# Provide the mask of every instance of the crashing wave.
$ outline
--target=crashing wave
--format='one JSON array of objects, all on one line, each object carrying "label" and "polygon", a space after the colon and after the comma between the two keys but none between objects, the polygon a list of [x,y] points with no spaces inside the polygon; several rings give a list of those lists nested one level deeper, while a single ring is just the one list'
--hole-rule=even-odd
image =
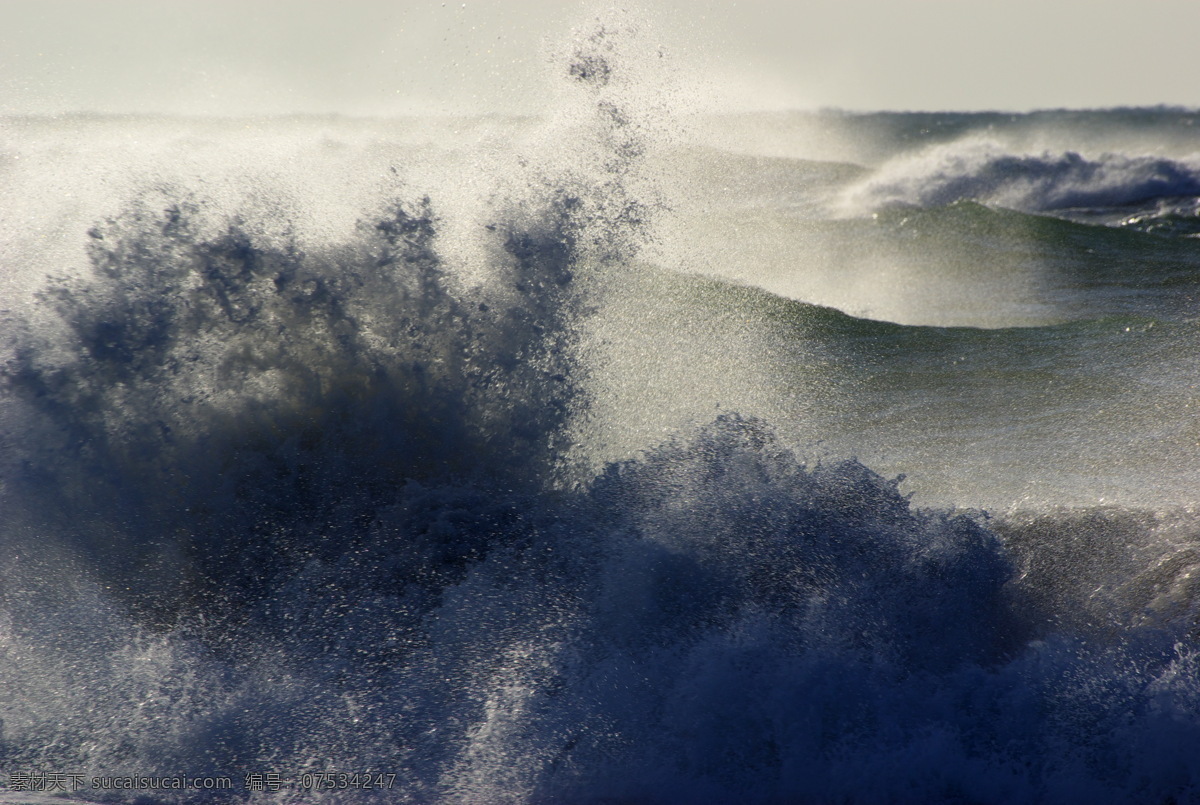
[{"label": "crashing wave", "polygon": [[[234,776],[234,793],[157,792],[148,801],[579,802],[1179,801],[1199,792],[1193,527],[1134,520],[1113,532],[1066,518],[996,523],[983,514],[916,510],[891,481],[854,461],[801,462],[761,419],[731,413],[588,477],[579,473],[571,427],[590,416],[589,364],[577,333],[603,296],[596,289],[631,272],[656,202],[638,191],[645,131],[623,105],[613,33],[583,37],[567,71],[589,94],[591,129],[559,172],[523,169],[521,194],[496,203],[479,236],[492,260],[486,283],[465,283],[434,192],[365,211],[358,226],[317,246],[191,190],[149,189],[89,232],[91,275],[51,281],[34,316],[9,322],[10,356],[3,373],[0,553],[0,767],[105,776]],[[326,771],[395,774],[391,789],[245,792],[247,775],[278,773],[289,779]],[[130,792],[90,790],[90,797],[134,802]]]}]

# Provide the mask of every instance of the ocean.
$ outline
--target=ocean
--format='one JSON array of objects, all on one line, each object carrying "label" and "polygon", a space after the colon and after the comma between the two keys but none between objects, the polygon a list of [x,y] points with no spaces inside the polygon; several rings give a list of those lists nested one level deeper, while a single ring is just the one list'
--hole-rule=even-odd
[{"label": "ocean", "polygon": [[701,114],[628,70],[617,35],[600,28],[568,54],[544,115],[374,119],[337,117],[205,118],[85,114],[0,119],[0,336],[0,797],[16,803],[57,795],[120,803],[1200,803],[1200,111],[1167,107],[1019,113],[807,112]]}]

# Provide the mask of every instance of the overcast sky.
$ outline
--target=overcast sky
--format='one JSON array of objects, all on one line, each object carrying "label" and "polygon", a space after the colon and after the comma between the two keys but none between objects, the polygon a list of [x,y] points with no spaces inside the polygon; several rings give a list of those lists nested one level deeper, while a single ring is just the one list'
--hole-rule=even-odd
[{"label": "overcast sky", "polygon": [[[441,112],[532,112],[545,102],[549,54],[602,7],[594,3],[505,0],[458,2],[399,0],[0,0],[0,114],[74,111],[233,114],[323,112],[365,115]],[[1200,0],[745,0],[740,2],[645,0],[624,5],[666,52],[696,104],[714,109],[839,107],[849,109],[1004,109],[1170,104],[1200,107],[1196,57],[1200,28]]]}]

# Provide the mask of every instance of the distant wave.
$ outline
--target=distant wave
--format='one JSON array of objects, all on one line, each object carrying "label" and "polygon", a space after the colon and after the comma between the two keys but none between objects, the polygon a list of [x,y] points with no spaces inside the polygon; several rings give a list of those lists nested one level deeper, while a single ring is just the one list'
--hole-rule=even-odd
[{"label": "distant wave", "polygon": [[842,199],[850,210],[867,211],[900,205],[924,207],[942,206],[963,200],[973,200],[1024,211],[1041,212],[1085,208],[1121,208],[1164,200],[1200,197],[1200,158],[1195,161],[1109,153],[1090,158],[1075,152],[1028,154],[1014,153],[990,142],[970,141],[933,147],[917,155],[902,157],[887,163],[870,178],[850,188]]}]

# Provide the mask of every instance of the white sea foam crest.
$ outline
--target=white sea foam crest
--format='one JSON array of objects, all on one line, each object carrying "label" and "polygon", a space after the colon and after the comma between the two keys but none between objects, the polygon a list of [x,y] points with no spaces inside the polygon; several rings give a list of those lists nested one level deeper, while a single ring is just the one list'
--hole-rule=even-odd
[{"label": "white sea foam crest", "polygon": [[937,207],[963,200],[971,200],[1029,212],[1136,205],[1161,199],[1200,196],[1200,157],[1188,160],[1106,153],[1091,157],[1075,152],[1014,153],[992,141],[968,140],[938,146],[888,162],[866,180],[849,188],[842,198],[844,212],[858,214],[893,206]]}]

